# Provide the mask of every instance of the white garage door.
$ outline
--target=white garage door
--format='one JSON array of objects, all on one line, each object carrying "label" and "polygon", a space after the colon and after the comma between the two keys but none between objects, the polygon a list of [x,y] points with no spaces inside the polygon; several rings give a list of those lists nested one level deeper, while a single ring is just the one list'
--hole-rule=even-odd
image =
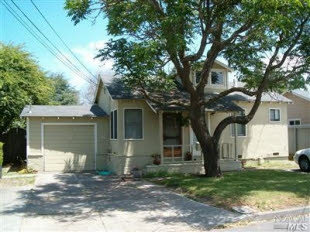
[{"label": "white garage door", "polygon": [[44,165],[45,171],[76,171],[95,170],[95,142],[94,125],[44,125]]}]

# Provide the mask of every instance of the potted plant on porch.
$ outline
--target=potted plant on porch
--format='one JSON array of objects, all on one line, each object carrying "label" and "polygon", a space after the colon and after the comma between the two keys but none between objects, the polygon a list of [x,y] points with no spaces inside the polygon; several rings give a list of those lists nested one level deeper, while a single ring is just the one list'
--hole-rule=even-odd
[{"label": "potted plant on porch", "polygon": [[160,165],[161,163],[161,158],[160,154],[156,153],[154,154],[151,155],[151,156],[153,159],[153,164],[156,165]]}]

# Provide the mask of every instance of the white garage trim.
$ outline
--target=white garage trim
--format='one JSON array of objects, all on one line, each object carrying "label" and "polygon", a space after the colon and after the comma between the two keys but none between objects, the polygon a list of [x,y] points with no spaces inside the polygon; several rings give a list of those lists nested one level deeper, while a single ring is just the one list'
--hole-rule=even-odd
[{"label": "white garage trim", "polygon": [[44,126],[47,125],[87,125],[94,126],[94,138],[95,142],[94,142],[95,160],[95,170],[97,170],[97,135],[97,123],[41,123],[41,152],[43,156],[43,171],[45,171],[45,162],[44,145]]}]

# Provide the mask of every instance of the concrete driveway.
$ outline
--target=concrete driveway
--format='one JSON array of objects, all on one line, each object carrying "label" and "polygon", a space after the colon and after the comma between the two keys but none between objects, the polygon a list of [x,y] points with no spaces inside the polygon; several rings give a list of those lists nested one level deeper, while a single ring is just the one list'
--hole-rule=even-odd
[{"label": "concrete driveway", "polygon": [[1,231],[120,231],[204,231],[227,222],[237,221],[243,218],[239,214],[220,209],[193,201],[159,186],[153,185],[144,181],[123,181],[118,177],[114,176],[104,177],[93,174],[53,174],[43,173],[36,176],[35,186],[29,189],[13,189],[1,190],[3,204],[7,200],[11,201],[9,205],[1,205],[0,219],[3,221],[0,228]]}]

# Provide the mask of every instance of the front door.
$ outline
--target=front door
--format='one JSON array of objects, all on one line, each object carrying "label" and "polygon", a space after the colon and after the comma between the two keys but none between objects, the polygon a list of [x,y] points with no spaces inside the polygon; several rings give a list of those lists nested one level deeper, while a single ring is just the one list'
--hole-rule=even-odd
[{"label": "front door", "polygon": [[180,160],[182,157],[182,131],[181,120],[182,118],[180,113],[164,113],[163,116],[163,135],[164,155],[164,159],[175,161],[173,160]]}]

